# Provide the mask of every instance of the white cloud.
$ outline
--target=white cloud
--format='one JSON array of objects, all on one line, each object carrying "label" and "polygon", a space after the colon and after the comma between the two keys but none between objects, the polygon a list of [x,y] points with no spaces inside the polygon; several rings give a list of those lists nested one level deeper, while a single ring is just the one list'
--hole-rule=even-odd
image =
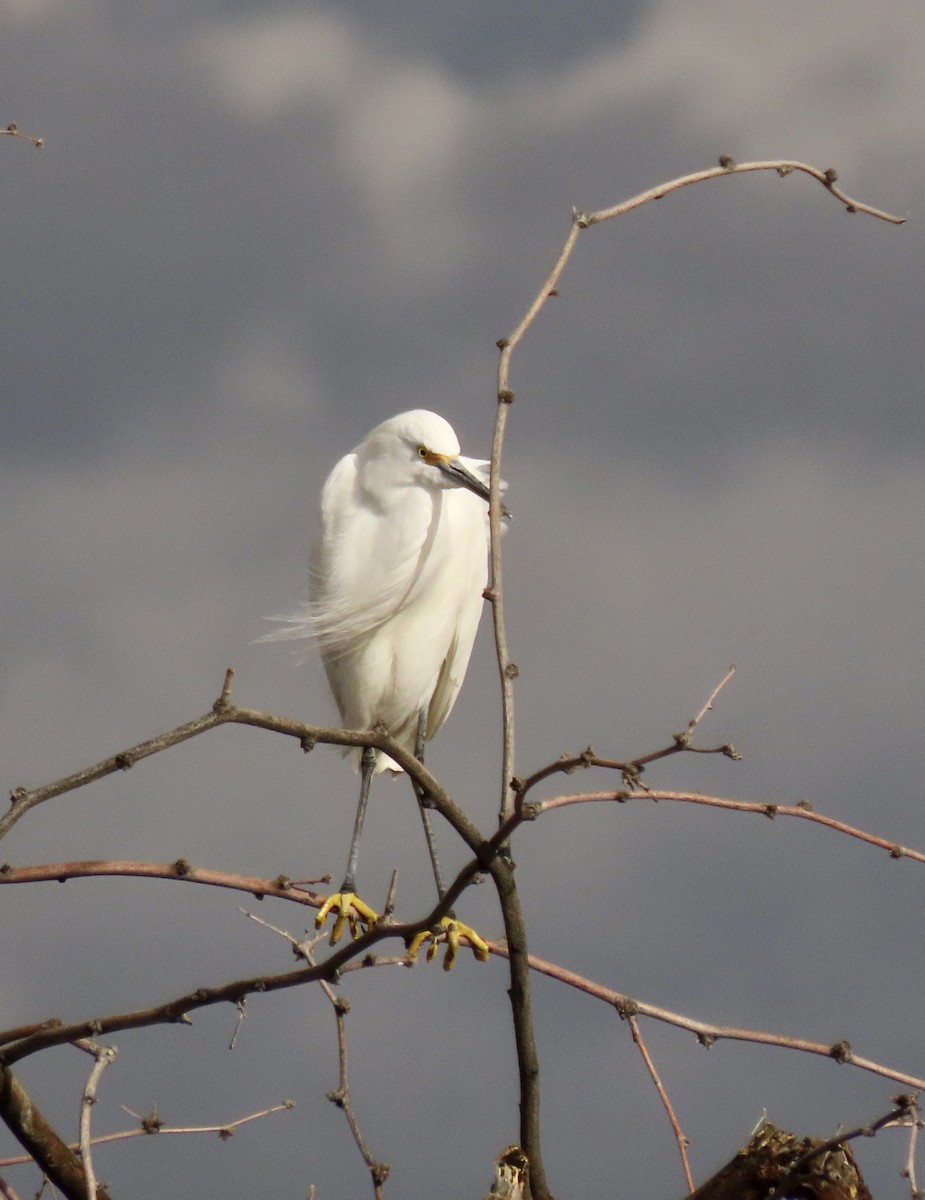
[{"label": "white cloud", "polygon": [[[683,0],[661,0],[653,5],[627,44],[615,44],[564,71],[557,82],[530,85],[539,95],[540,113],[558,123],[579,122],[608,111],[620,120],[629,108],[637,115],[641,106],[655,106],[677,133],[721,134],[738,139],[736,145],[719,147],[743,156],[830,153],[846,168],[886,143],[907,148],[920,144],[923,133],[919,116],[925,103],[925,14],[916,0],[904,0],[885,9],[866,0],[845,0],[808,6],[795,0],[743,5],[736,0],[711,0],[693,6]],[[521,104],[530,105],[530,94],[524,94]]]},{"label": "white cloud", "polygon": [[339,103],[352,84],[362,84],[369,64],[361,38],[340,18],[322,13],[251,19],[233,24],[223,20],[205,34],[196,35],[188,48],[189,63],[204,70],[214,89],[240,116],[255,123],[270,121],[297,106]]},{"label": "white cloud", "polygon": [[381,238],[383,254],[417,273],[441,275],[459,266],[476,233],[468,224],[456,191],[461,163],[479,121],[478,107],[460,82],[431,62],[400,60],[376,48],[363,34],[338,17],[320,12],[295,16],[249,20],[230,27],[226,23],[195,39],[188,49],[188,62],[206,75],[219,98],[248,123],[268,124],[295,113],[328,122],[334,163],[344,174],[346,186],[362,201]]},{"label": "white cloud", "polygon": [[606,43],[593,55],[564,62],[560,69],[491,82],[469,82],[436,61],[378,48],[368,33],[332,11],[253,19],[199,33],[187,48],[188,63],[207,78],[222,103],[248,123],[269,124],[297,114],[326,123],[332,169],[343,173],[345,187],[364,204],[384,258],[421,279],[460,271],[479,243],[478,224],[465,199],[466,172],[473,161],[500,147],[507,153],[520,139],[578,132],[588,123],[611,119],[618,128],[656,111],[666,138],[709,145],[742,158],[788,156],[833,165],[858,184],[861,167],[881,168],[884,153],[914,148],[923,137],[919,115],[925,106],[925,35],[925,18],[916,0],[902,0],[885,11],[865,0],[807,5],[786,0],[770,5],[743,5],[736,0],[713,0],[693,6],[684,0],[655,2],[627,41]]}]

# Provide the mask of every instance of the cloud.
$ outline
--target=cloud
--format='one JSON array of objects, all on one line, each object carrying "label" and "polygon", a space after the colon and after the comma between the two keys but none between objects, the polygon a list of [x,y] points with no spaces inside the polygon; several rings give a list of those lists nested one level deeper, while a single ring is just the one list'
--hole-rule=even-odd
[{"label": "cloud", "polygon": [[264,125],[300,114],[307,120],[323,120],[333,147],[333,164],[343,177],[346,188],[358,195],[372,224],[387,241],[382,252],[419,275],[445,277],[471,253],[476,233],[470,224],[458,190],[459,172],[478,126],[478,106],[462,83],[430,61],[397,58],[376,48],[356,26],[327,12],[250,19],[231,27],[224,24],[194,38],[186,50],[191,69],[203,70],[215,94],[246,123]]},{"label": "cloud", "polygon": [[0,0],[0,18],[14,29],[49,27],[62,18],[70,22],[77,20],[88,20],[98,15],[100,6],[97,0],[15,0]]},{"label": "cloud", "polygon": [[489,160],[504,164],[518,145],[558,155],[562,146],[551,139],[586,138],[590,129],[630,130],[639,120],[654,121],[655,137],[747,158],[784,156],[817,159],[859,182],[862,168],[880,168],[886,154],[907,154],[922,142],[921,112],[925,106],[925,76],[910,28],[921,24],[921,12],[911,1],[892,7],[888,19],[863,0],[811,7],[778,2],[772,7],[715,0],[694,6],[663,0],[646,8],[626,41],[614,39],[588,53],[563,60],[558,70],[519,70],[489,80],[463,77],[432,55],[381,48],[362,25],[332,10],[267,15],[214,26],[191,37],[183,52],[188,69],[204,77],[216,102],[245,124],[264,127],[293,120],[321,123],[330,154],[329,165],[364,210],[376,234],[375,251],[420,282],[458,276],[486,243],[468,178]]},{"label": "cloud", "polygon": [[362,87],[376,56],[367,51],[362,37],[352,25],[330,12],[251,17],[235,23],[220,20],[204,33],[194,34],[185,50],[191,67],[204,70],[215,92],[243,118],[258,125],[294,108],[319,104],[337,106],[353,85]]}]

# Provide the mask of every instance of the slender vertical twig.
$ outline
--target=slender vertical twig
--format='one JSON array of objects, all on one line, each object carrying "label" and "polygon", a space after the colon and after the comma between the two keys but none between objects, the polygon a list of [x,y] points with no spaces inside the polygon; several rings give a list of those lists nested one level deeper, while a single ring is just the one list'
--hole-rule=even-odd
[{"label": "slender vertical twig", "polygon": [[909,1118],[910,1133],[907,1153],[906,1164],[902,1173],[909,1183],[911,1200],[921,1200],[925,1195],[925,1190],[920,1189],[917,1184],[916,1167],[915,1163],[918,1133],[919,1129],[924,1126],[917,1098],[911,1100]]},{"label": "slender vertical twig", "polygon": [[[82,1162],[63,1141],[33,1102],[21,1082],[4,1066],[0,1071],[0,1117],[44,1173],[69,1200],[87,1200],[86,1177]],[[102,1187],[97,1187],[94,1200],[108,1200],[108,1195]]]},{"label": "slender vertical twig", "polygon": [[94,1059],[81,1099],[79,1123],[79,1147],[85,1177],[87,1200],[96,1200],[97,1188],[95,1172],[92,1160],[91,1116],[93,1107],[97,1102],[96,1097],[97,1087],[103,1071],[115,1058],[118,1052],[117,1048],[104,1046],[88,1041],[74,1043],[80,1048],[93,1055]]},{"label": "slender vertical twig", "polygon": [[[348,1052],[345,1017],[350,1008],[349,1001],[336,993],[328,982],[321,980],[321,987],[332,1006],[335,1014],[337,1034],[339,1077],[337,1089],[327,1093],[327,1098],[343,1112],[352,1136],[359,1152],[370,1173],[375,1200],[384,1200],[384,1184],[390,1173],[389,1165],[374,1158],[364,1136],[352,1104],[348,1074]],[[310,947],[303,947],[306,959],[313,964],[314,960]]]}]

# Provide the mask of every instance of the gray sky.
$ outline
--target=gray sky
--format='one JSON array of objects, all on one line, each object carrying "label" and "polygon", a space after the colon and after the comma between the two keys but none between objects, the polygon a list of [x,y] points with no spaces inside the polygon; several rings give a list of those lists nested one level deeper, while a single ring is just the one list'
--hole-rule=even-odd
[{"label": "gray sky", "polygon": [[[46,137],[43,152],[3,139],[2,531],[3,573],[0,751],[6,785],[44,783],[207,710],[232,664],[239,703],[313,721],[333,717],[318,660],[292,670],[285,646],[254,645],[267,616],[299,599],[317,492],[330,466],[379,420],[409,407],[432,407],[452,420],[468,455],[487,453],[494,413],[495,340],[512,330],[563,242],[572,205],[589,210],[717,160],[789,157],[836,169],[851,195],[911,218],[903,229],[846,213],[808,179],[768,175],[716,180],[582,235],[560,291],[516,354],[505,470],[515,520],[505,545],[511,647],[518,665],[519,770],[586,746],[627,758],[666,743],[734,661],[740,671],[703,727],[704,742],[734,741],[745,761],[674,760],[649,782],[781,803],[800,799],[903,844],[925,846],[918,747],[925,713],[925,499],[921,293],[925,16],[918,1],[701,2],[421,5],[408,3],[135,5],[99,0],[2,0],[3,121]],[[515,850],[534,951],[608,985],[698,1017],[832,1041],[922,1076],[921,868],[813,828],[674,806],[563,810],[520,832]],[[120,1195],[209,1194],[344,1197],[369,1188],[341,1117],[323,1097],[337,1083],[333,1018],[319,992],[256,999],[236,1051],[227,1053],[234,1013],[206,1012],[189,1028],[122,1035],[94,1117],[101,1132],[156,1104],[169,1123],[220,1122],[292,1095],[299,1107],[222,1143],[152,1139],[99,1153],[98,1169]],[[259,874],[302,877],[343,870],[356,780],[333,749],[303,756],[268,735],[230,728],[33,812],[7,837],[1,857],[17,864],[84,858],[176,859]],[[483,1195],[494,1155],[517,1134],[516,1097],[503,964],[378,972],[349,980],[354,1100],[375,1154],[393,1164],[392,1196]],[[238,914],[239,898],[152,882],[90,880],[2,891],[1,1025],[154,1003],[198,985],[289,965],[287,946]],[[681,1195],[684,1187],[671,1137],[624,1027],[603,1007],[542,979],[535,984],[548,1174],[560,1196]],[[645,1027],[703,1179],[745,1139],[764,1108],[777,1123],[819,1135],[883,1112],[897,1085],[790,1053],[721,1044],[708,1053],[677,1031]],[[486,625],[462,696],[429,761],[465,809],[490,829],[497,797],[498,698]],[[374,899],[400,867],[399,910],[410,915],[431,899],[419,821],[404,783],[377,781],[361,863],[361,887]],[[31,1062],[22,1074],[51,1116],[74,1129],[85,1058],[63,1049]],[[877,1195],[901,1196],[899,1134],[858,1150]],[[490,936],[501,927],[486,887],[460,910]],[[300,934],[300,914],[265,902],[259,914]],[[448,862],[465,859],[442,830]]]}]

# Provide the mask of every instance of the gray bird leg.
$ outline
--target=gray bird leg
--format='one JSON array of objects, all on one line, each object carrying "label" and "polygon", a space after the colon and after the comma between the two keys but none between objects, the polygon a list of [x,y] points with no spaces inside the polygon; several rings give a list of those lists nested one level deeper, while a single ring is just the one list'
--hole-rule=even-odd
[{"label": "gray bird leg", "polygon": [[340,892],[356,893],[356,874],[358,863],[359,844],[369,795],[370,785],[376,762],[375,751],[372,747],[363,747],[361,759],[361,788],[344,881]]},{"label": "gray bird leg", "polygon": [[[446,890],[438,857],[435,836],[430,817],[430,807],[424,794],[417,782],[413,780],[413,786],[422,820],[439,900],[443,899]],[[414,756],[423,764],[424,760],[424,749],[428,715],[428,710],[425,706],[419,714]]]}]

